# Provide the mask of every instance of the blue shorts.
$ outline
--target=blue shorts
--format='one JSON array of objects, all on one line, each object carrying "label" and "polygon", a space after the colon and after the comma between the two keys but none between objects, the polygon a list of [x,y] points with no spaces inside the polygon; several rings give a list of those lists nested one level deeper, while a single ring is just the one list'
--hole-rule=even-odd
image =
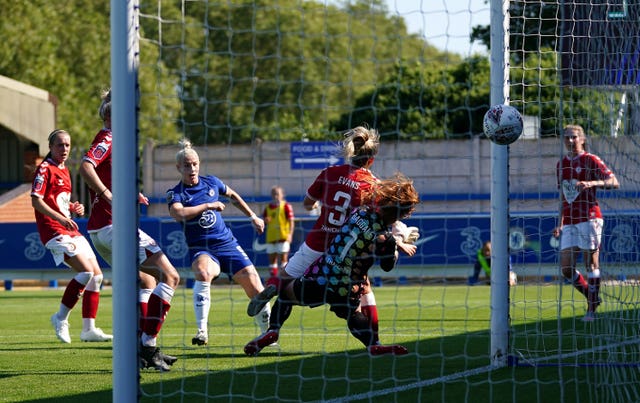
[{"label": "blue shorts", "polygon": [[193,246],[189,248],[192,262],[199,256],[204,254],[208,256],[220,266],[221,272],[226,274],[231,277],[241,270],[253,264],[241,246],[236,241],[228,242],[222,245],[208,246]]}]

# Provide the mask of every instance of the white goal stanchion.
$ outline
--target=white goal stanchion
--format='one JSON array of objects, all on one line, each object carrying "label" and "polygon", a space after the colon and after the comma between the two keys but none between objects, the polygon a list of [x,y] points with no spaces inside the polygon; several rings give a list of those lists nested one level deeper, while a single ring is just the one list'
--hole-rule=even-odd
[{"label": "white goal stanchion", "polygon": [[138,372],[137,311],[137,292],[138,276],[137,271],[132,269],[138,266],[137,200],[138,188],[138,173],[137,108],[138,31],[136,1],[111,1],[111,53],[113,105],[113,131],[118,134],[113,139],[113,210],[113,308],[114,315],[113,324],[114,333],[113,348],[113,402],[136,401],[139,393],[138,384]]},{"label": "white goal stanchion", "polygon": [[[521,0],[480,2],[427,2],[301,1],[218,2],[203,0],[160,2],[140,1],[139,125],[144,140],[143,188],[153,201],[146,213],[159,229],[153,234],[186,281],[177,291],[159,339],[162,350],[179,358],[168,373],[141,370],[138,390],[144,400],[271,401],[476,401],[480,395],[496,401],[640,401],[638,374],[638,237],[640,233],[637,194],[640,190],[637,90],[638,7],[624,2],[589,2]],[[424,201],[407,224],[421,229],[416,256],[402,256],[392,277],[375,268],[372,272],[383,343],[405,345],[409,355],[372,357],[349,333],[344,322],[327,309],[295,307],[283,330],[277,347],[267,347],[256,357],[245,357],[243,346],[260,332],[245,310],[248,299],[240,287],[220,278],[212,286],[208,346],[191,345],[196,330],[189,259],[180,227],[168,217],[165,192],[180,180],[175,165],[178,139],[189,138],[201,155],[201,175],[215,175],[241,194],[258,214],[267,205],[271,186],[281,184],[298,217],[292,252],[301,244],[314,219],[300,205],[307,188],[325,165],[340,161],[332,152],[346,129],[365,124],[380,131],[382,142],[372,170],[381,178],[400,171],[412,178]],[[558,241],[551,234],[558,220],[559,197],[555,166],[563,154],[562,125],[581,124],[589,136],[589,147],[618,175],[621,189],[597,192],[605,217],[601,262],[603,299],[594,322],[583,323],[587,300],[562,279],[558,265]],[[482,117],[491,104],[510,103],[524,116],[523,137],[509,146],[492,145],[482,134]],[[266,274],[266,256],[250,224],[235,207],[229,205],[222,215],[262,274]],[[492,242],[490,277],[473,278],[476,253],[489,238]],[[127,362],[118,350],[118,325],[115,329],[114,385],[126,384],[130,373],[116,373],[115,364]],[[127,71],[113,81],[115,103],[116,88],[131,87]],[[473,29],[475,41],[460,47],[459,37],[468,38]],[[518,275],[517,285],[509,286],[509,269]],[[121,301],[114,281],[114,304]],[[621,38],[632,36],[632,45]]]}]

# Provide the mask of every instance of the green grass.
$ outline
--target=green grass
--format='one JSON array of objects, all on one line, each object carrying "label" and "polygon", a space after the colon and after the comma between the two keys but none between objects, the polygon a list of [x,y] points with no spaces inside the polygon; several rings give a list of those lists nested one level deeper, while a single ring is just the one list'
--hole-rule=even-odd
[{"label": "green grass", "polygon": [[[206,347],[191,346],[190,339],[195,333],[190,290],[178,289],[160,339],[163,350],[180,358],[169,373],[141,370],[141,401],[183,402],[283,402],[330,400],[361,395],[360,401],[388,402],[439,401],[455,402],[472,401],[565,402],[602,400],[606,393],[609,401],[635,401],[639,399],[637,368],[595,366],[582,364],[610,362],[613,358],[628,363],[640,363],[637,346],[598,352],[562,361],[562,365],[515,367],[473,372],[490,364],[490,287],[453,285],[407,286],[386,285],[375,289],[380,314],[381,338],[384,343],[401,343],[411,351],[407,357],[369,357],[361,345],[349,335],[345,324],[324,307],[312,309],[297,307],[281,333],[280,348],[267,348],[257,357],[244,357],[243,346],[259,332],[245,312],[247,299],[239,287],[213,286],[210,326],[210,344]],[[9,292],[0,292],[0,402],[36,401],[41,402],[110,402],[112,398],[111,343],[81,343],[78,338],[81,328],[80,305],[71,314],[72,345],[63,345],[55,337],[48,319],[59,304],[62,290],[30,291],[15,289]],[[572,300],[571,289],[565,286],[558,305],[559,286],[519,285],[511,290],[511,346],[529,359],[598,346],[615,338],[637,333],[637,320],[602,320],[590,325],[580,322],[584,309],[584,299]],[[97,325],[111,332],[111,290],[104,290]],[[601,309],[603,318],[638,318],[635,311],[612,311],[613,304],[605,303]],[[612,399],[609,385],[619,382],[620,399]],[[563,306],[560,318],[557,306]]]}]

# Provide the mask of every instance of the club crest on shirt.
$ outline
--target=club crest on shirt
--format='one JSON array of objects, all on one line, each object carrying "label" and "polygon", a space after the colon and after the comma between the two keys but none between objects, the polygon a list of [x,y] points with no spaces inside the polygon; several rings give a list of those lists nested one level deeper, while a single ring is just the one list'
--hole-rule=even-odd
[{"label": "club crest on shirt", "polygon": [[92,152],[92,157],[93,155],[94,159],[99,160],[103,158],[106,153],[108,149],[107,143],[101,142],[96,147]]},{"label": "club crest on shirt", "polygon": [[201,216],[198,221],[199,225],[203,228],[210,228],[214,226],[216,222],[216,216],[214,212],[210,210],[207,210],[201,214]]},{"label": "club crest on shirt", "polygon": [[579,180],[574,179],[570,180],[562,180],[562,189],[565,199],[568,203],[572,203],[577,197],[580,192],[577,188],[576,184],[577,184]]},{"label": "club crest on shirt", "polygon": [[40,175],[37,175],[34,181],[34,190],[39,192],[40,191],[42,190],[44,182],[44,177]]},{"label": "club crest on shirt", "polygon": [[215,195],[215,189],[211,188],[210,188],[208,192],[209,196],[212,197]]}]

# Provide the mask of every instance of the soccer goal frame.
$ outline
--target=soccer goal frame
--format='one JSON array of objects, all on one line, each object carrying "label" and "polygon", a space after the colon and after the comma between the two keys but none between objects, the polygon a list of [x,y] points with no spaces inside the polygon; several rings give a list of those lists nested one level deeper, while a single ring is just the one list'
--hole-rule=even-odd
[{"label": "soccer goal frame", "polygon": [[[113,182],[113,228],[114,232],[113,259],[113,308],[114,314],[113,401],[134,401],[138,400],[139,376],[137,352],[137,311],[136,307],[137,283],[137,272],[129,268],[137,266],[137,227],[130,224],[138,221],[136,198],[138,191],[138,178],[130,172],[138,172],[138,149],[137,118],[138,88],[137,79],[139,60],[137,9],[137,0],[123,2],[111,0],[111,67],[113,130],[117,134],[113,140],[113,176],[119,180]],[[509,224],[508,201],[509,190],[508,177],[508,146],[492,144],[491,155],[492,184],[491,193],[492,286],[491,299],[491,366],[502,367],[507,365],[508,347],[509,290],[508,275],[509,258],[508,241]],[[490,0],[491,24],[491,104],[509,103],[509,0]]]},{"label": "soccer goal frame", "polygon": [[137,36],[137,1],[133,0],[124,1],[111,0],[111,68],[113,132],[118,134],[113,138],[112,167],[112,176],[119,179],[113,182],[113,310],[114,314],[113,321],[113,402],[130,402],[138,400],[139,380],[137,329],[137,271],[130,268],[138,266],[137,257],[137,227],[130,224],[138,222],[137,204],[138,182],[137,175],[130,174],[138,171],[137,104],[138,43]]}]

